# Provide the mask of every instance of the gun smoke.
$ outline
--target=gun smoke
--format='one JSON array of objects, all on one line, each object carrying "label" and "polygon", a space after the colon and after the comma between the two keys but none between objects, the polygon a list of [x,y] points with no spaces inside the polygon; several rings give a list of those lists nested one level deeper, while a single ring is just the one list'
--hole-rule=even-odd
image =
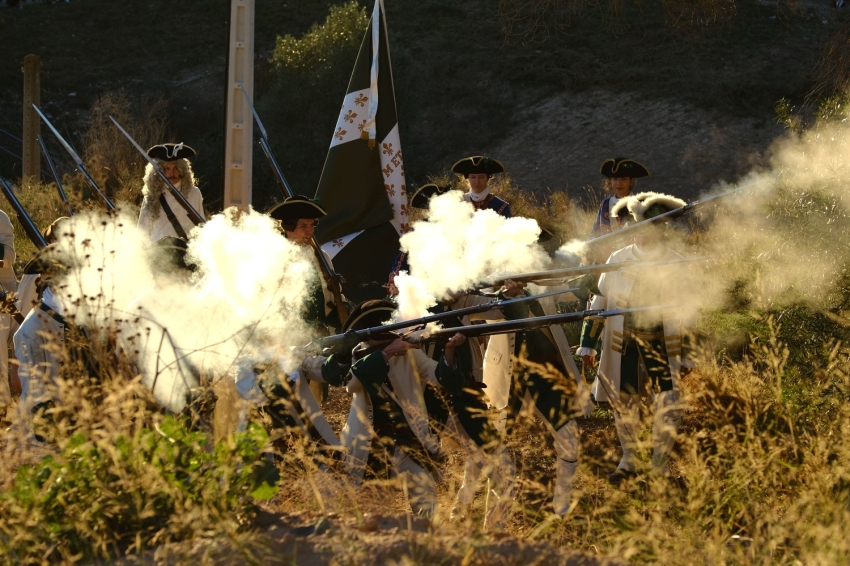
[{"label": "gun smoke", "polygon": [[542,269],[549,265],[549,259],[543,249],[536,243],[541,229],[535,220],[526,218],[505,218],[490,210],[476,211],[470,203],[464,201],[460,191],[451,191],[430,200],[428,220],[414,223],[412,231],[400,238],[401,249],[409,256],[410,273],[401,272],[394,281],[399,290],[397,320],[406,320],[427,314],[427,309],[455,293],[480,287],[483,279],[493,275],[516,273]]},{"label": "gun smoke", "polygon": [[135,227],[135,221],[125,216],[107,217],[95,214],[76,215],[62,226],[59,245],[75,266],[68,277],[56,286],[68,312],[89,329],[120,328],[120,345],[137,359],[139,370],[159,401],[172,410],[180,410],[185,402],[186,392],[197,384],[199,374],[209,375],[212,381],[232,374],[238,359],[247,357],[262,361],[272,358],[285,369],[294,369],[298,362],[290,347],[309,341],[310,330],[301,316],[315,277],[309,251],[286,240],[270,217],[251,210],[242,214],[231,208],[191,231],[188,257],[198,267],[191,280],[157,273],[150,267],[151,245]]}]

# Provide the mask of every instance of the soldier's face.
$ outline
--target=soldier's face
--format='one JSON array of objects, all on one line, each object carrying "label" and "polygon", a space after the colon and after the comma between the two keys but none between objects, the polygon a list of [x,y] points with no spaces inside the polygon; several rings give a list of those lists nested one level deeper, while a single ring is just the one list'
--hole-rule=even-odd
[{"label": "soldier's face", "polygon": [[485,190],[489,179],[489,175],[482,173],[473,173],[468,175],[468,179],[472,192],[479,193]]},{"label": "soldier's face", "polygon": [[165,175],[171,183],[176,185],[180,180],[181,176],[180,171],[176,163],[177,162],[166,162],[162,164],[162,170]]},{"label": "soldier's face", "polygon": [[309,245],[313,237],[316,225],[317,225],[318,221],[314,219],[299,219],[296,225],[295,230],[291,231],[285,231],[286,238],[300,245]]},{"label": "soldier's face", "polygon": [[611,185],[617,198],[622,198],[629,195],[635,181],[633,178],[624,177],[620,178],[611,178]]}]

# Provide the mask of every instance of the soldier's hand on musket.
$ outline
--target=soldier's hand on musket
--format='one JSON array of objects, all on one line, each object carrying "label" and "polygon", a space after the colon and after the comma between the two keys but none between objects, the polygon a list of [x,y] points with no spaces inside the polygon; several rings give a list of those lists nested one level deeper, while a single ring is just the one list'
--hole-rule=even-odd
[{"label": "soldier's hand on musket", "polygon": [[520,281],[515,281],[511,279],[506,279],[504,282],[504,295],[507,297],[517,297],[523,295],[523,290],[527,285],[527,283]]},{"label": "soldier's hand on musket", "polygon": [[582,357],[581,355],[583,365],[584,367],[591,368],[595,367],[596,362],[595,357],[596,356],[588,355],[583,355]]},{"label": "soldier's hand on musket", "polygon": [[461,345],[466,342],[467,338],[464,334],[457,333],[451,337],[446,343],[445,348],[447,349],[451,348],[453,349],[456,347]]},{"label": "soldier's hand on musket", "polygon": [[460,333],[456,333],[445,343],[444,356],[447,364],[454,369],[455,366],[455,348],[467,341],[466,336]]}]

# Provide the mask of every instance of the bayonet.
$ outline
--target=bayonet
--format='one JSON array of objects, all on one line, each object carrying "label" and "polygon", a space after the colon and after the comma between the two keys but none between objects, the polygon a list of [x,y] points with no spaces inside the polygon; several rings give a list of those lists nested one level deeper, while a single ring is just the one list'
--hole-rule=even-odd
[{"label": "bayonet", "polygon": [[112,202],[100,188],[88,172],[85,167],[82,160],[70,145],[61,135],[38,107],[34,103],[32,106],[57,139],[75,162],[78,169],[83,176],[96,192],[104,201],[107,207],[111,211],[115,211],[115,207]]},{"label": "bayonet", "polygon": [[60,198],[63,202],[68,210],[69,216],[73,216],[73,212],[53,161],[48,151],[42,136],[38,136],[38,140],[43,154],[46,160],[55,183],[56,183]]}]

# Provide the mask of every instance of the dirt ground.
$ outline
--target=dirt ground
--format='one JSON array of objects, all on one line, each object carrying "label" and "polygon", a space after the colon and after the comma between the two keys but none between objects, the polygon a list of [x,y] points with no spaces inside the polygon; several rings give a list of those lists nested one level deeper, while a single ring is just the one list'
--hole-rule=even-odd
[{"label": "dirt ground", "polygon": [[573,198],[585,197],[587,185],[600,188],[599,164],[609,157],[630,157],[644,164],[651,172],[651,177],[639,181],[637,189],[669,193],[688,199],[695,199],[721,180],[732,182],[763,162],[763,155],[773,141],[784,134],[782,126],[765,118],[737,118],[703,109],[670,99],[649,99],[635,93],[594,90],[581,93],[554,97],[527,109],[519,127],[492,150],[492,154],[503,161],[521,187],[536,190],[566,190]]}]

